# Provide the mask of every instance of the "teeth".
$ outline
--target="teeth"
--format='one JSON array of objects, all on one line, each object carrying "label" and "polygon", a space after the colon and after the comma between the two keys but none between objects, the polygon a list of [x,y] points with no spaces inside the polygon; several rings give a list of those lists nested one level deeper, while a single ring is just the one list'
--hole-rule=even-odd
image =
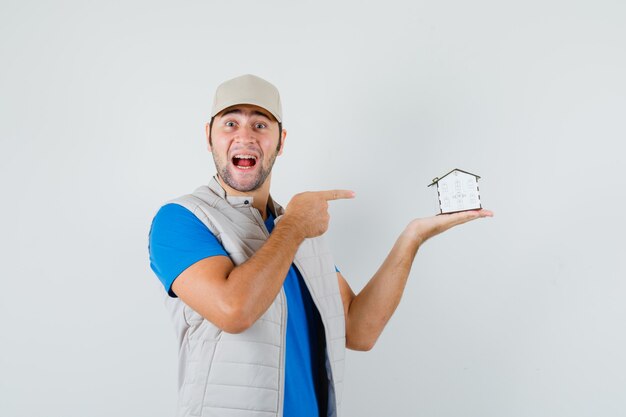
[{"label": "teeth", "polygon": [[[235,158],[240,160],[244,159],[251,160],[255,160],[256,162],[257,157],[253,155],[245,154],[238,154],[233,156],[233,159],[236,159]],[[238,168],[244,170],[251,169],[254,167],[252,166],[245,166],[237,165]]]}]

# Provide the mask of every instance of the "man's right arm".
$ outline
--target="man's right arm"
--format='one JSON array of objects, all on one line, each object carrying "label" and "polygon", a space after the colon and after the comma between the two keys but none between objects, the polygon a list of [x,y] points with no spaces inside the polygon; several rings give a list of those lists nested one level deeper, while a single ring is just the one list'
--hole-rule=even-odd
[{"label": "man's right arm", "polygon": [[304,238],[297,228],[286,218],[279,222],[265,244],[249,260],[236,267],[228,256],[217,256],[206,258],[195,263],[180,274],[173,282],[172,289],[176,295],[195,311],[224,331],[231,333],[239,333],[247,329],[268,309],[280,290],[298,248]]},{"label": "man's right arm", "polygon": [[287,206],[284,216],[277,224],[267,241],[252,257],[239,266],[235,266],[229,258],[224,256],[215,256],[198,261],[182,272],[173,282],[172,288],[176,295],[195,311],[224,331],[231,333],[239,333],[253,325],[269,307],[279,292],[300,244],[304,239],[321,235],[327,230],[329,219],[327,201],[340,198],[353,198],[353,193],[349,191],[337,190],[333,191],[309,192],[296,195]]}]

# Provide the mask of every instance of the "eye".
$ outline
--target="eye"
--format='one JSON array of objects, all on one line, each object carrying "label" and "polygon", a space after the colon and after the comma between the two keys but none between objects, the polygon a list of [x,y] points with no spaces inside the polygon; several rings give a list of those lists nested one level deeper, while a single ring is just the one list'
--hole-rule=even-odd
[{"label": "eye", "polygon": [[255,124],[255,128],[259,129],[263,129],[267,127],[264,123],[259,122]]},{"label": "eye", "polygon": [[226,127],[233,127],[235,126],[235,122],[231,121],[227,121],[225,124]]}]

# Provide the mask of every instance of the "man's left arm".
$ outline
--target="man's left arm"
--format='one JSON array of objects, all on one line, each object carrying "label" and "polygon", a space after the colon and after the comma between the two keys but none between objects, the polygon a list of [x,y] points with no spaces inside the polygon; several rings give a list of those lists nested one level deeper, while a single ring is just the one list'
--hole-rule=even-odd
[{"label": "man's left arm", "polygon": [[346,347],[355,350],[370,350],[373,346],[398,305],[405,287],[414,258],[420,246],[428,239],[453,227],[475,219],[494,216],[492,211],[482,210],[440,215],[422,219],[415,219],[408,225],[399,237],[388,255],[378,270],[359,294],[355,295],[341,273],[337,272],[346,319]]}]

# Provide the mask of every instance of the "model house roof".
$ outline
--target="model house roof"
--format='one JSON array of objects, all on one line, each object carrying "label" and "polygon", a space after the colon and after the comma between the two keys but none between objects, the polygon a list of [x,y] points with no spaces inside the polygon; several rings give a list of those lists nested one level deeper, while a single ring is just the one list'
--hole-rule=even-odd
[{"label": "model house roof", "polygon": [[441,180],[450,174],[456,171],[463,172],[463,173],[471,175],[475,177],[478,179],[481,177],[479,176],[463,170],[455,168],[446,174],[441,177],[437,177],[432,180],[433,182],[429,185],[427,186],[429,187],[436,184]]}]

